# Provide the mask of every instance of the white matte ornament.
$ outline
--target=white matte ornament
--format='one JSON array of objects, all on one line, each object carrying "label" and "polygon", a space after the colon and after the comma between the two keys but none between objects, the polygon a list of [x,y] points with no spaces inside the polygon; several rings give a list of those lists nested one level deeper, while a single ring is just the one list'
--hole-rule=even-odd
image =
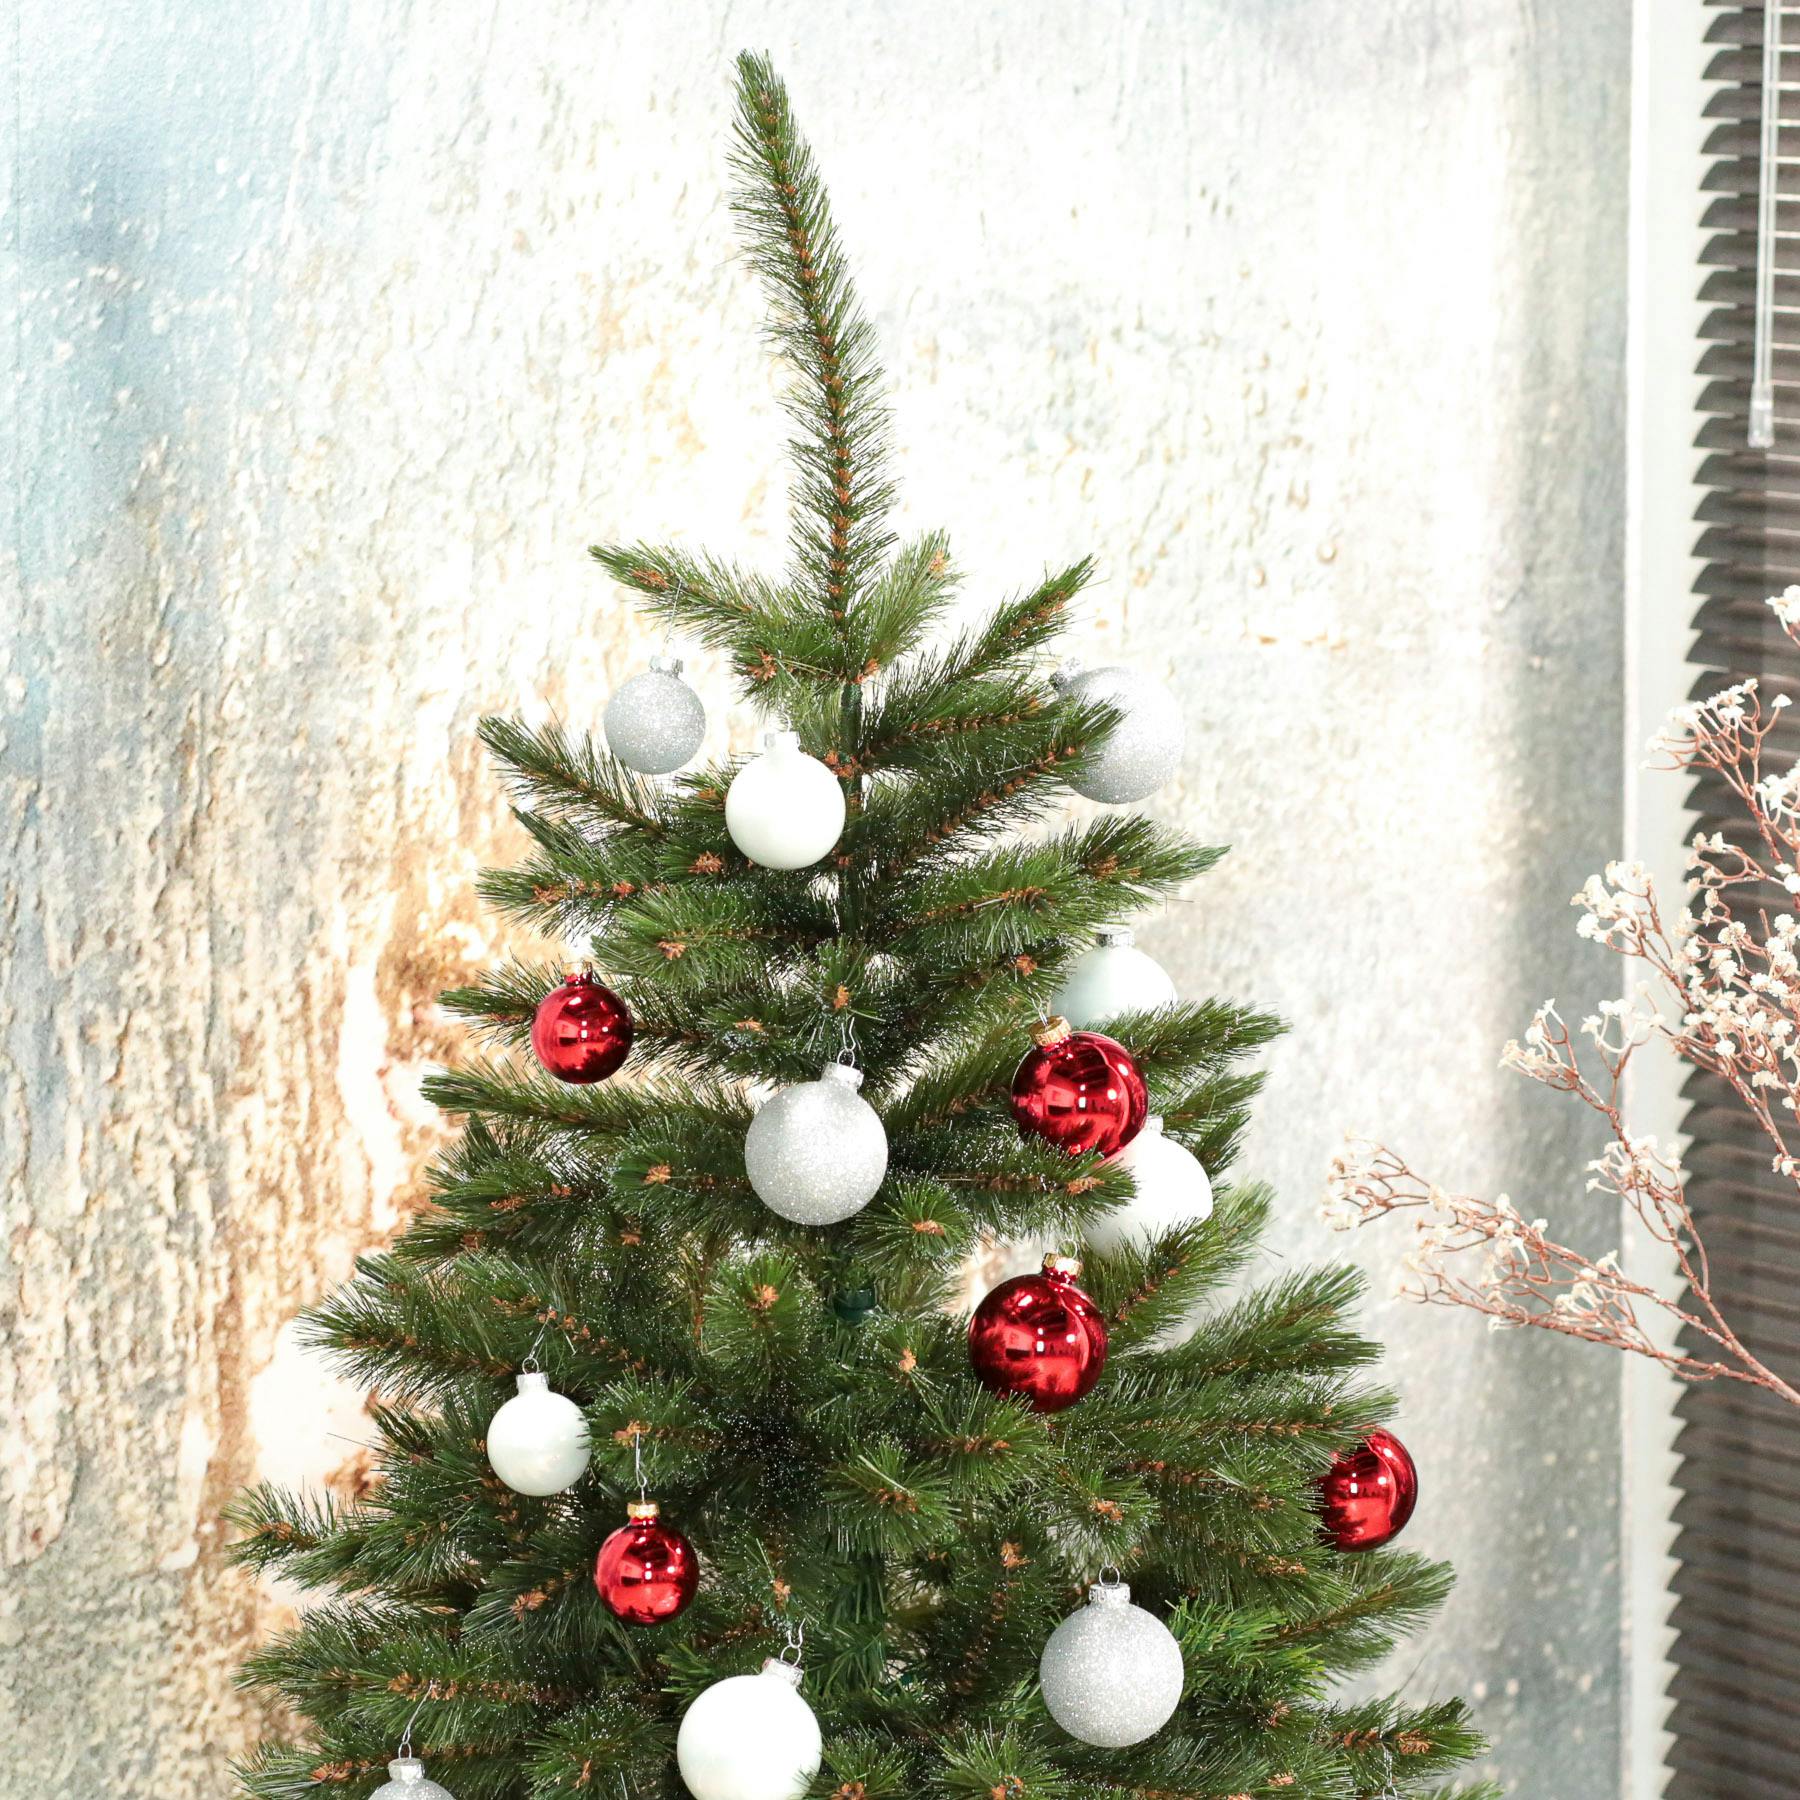
[{"label": "white matte ornament", "polygon": [[1075,1030],[1092,1030],[1123,1014],[1152,1011],[1174,1003],[1178,997],[1174,983],[1165,970],[1145,952],[1136,947],[1131,930],[1120,927],[1100,930],[1096,944],[1073,959],[1052,1001],[1049,1012],[1066,1019]]},{"label": "white matte ornament", "polygon": [[1040,1660],[1040,1680],[1046,1707],[1059,1727],[1086,1744],[1117,1749],[1143,1741],[1166,1725],[1181,1697],[1185,1674],[1180,1644],[1157,1617],[1130,1602],[1128,1585],[1093,1583],[1087,1605],[1064,1620],[1049,1637]]},{"label": "white matte ornament", "polygon": [[516,1492],[543,1498],[572,1486],[586,1470],[590,1455],[587,1428],[580,1409],[568,1397],[549,1391],[546,1375],[528,1370],[517,1376],[517,1393],[497,1410],[486,1430],[487,1454],[497,1476]]},{"label": "white matte ornament", "polygon": [[1086,797],[1105,804],[1122,805],[1142,800],[1166,782],[1180,761],[1185,741],[1185,728],[1178,703],[1165,684],[1121,665],[1107,665],[1084,671],[1073,661],[1060,668],[1051,680],[1063,698],[1086,702],[1104,702],[1120,713],[1119,721],[1101,749],[1082,774],[1069,777],[1071,787]]},{"label": "white matte ornament", "polygon": [[1132,1172],[1135,1194],[1130,1200],[1097,1217],[1084,1231],[1087,1245],[1104,1254],[1127,1248],[1144,1251],[1168,1231],[1211,1218],[1215,1199],[1206,1169],[1189,1150],[1164,1134],[1164,1120],[1152,1115],[1139,1133],[1109,1161]]},{"label": "white matte ornament", "polygon": [[676,1749],[681,1779],[695,1800],[800,1800],[820,1766],[823,1745],[816,1717],[798,1691],[799,1667],[770,1658],[759,1674],[728,1677],[705,1689],[689,1706],[679,1726]]},{"label": "white matte ornament", "polygon": [[610,698],[603,715],[603,728],[611,755],[634,771],[648,776],[675,772],[691,760],[699,748],[705,732],[705,708],[696,692],[682,679],[680,658],[652,657],[649,669],[627,680]]},{"label": "white matte ornament", "polygon": [[802,751],[796,733],[782,731],[766,733],[766,750],[739,769],[727,792],[725,813],[728,833],[739,850],[754,863],[775,870],[794,870],[815,864],[835,846],[845,825],[846,803],[842,786],[824,763]]},{"label": "white matte ornament", "polygon": [[843,1063],[827,1064],[817,1081],[789,1086],[764,1103],[752,1120],[745,1139],[745,1171],[759,1198],[776,1214],[794,1223],[817,1226],[836,1223],[860,1211],[876,1194],[886,1173],[889,1143],[880,1117],[859,1094],[863,1073]]},{"label": "white matte ornament", "polygon": [[390,1780],[374,1791],[369,1800],[455,1800],[448,1789],[425,1776],[423,1762],[409,1756],[401,1756],[388,1764]]}]

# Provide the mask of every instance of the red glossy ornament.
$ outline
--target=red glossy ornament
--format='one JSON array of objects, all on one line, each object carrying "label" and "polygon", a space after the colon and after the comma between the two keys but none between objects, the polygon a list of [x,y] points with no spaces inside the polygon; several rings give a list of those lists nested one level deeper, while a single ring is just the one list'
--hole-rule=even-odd
[{"label": "red glossy ornament", "polygon": [[598,1552],[594,1576],[597,1592],[612,1613],[627,1623],[646,1625],[664,1622],[679,1615],[694,1597],[699,1577],[699,1560],[692,1546],[680,1532],[660,1521],[656,1502],[640,1501],[627,1506],[629,1522],[609,1535]]},{"label": "red glossy ornament", "polygon": [[531,1031],[532,1048],[541,1065],[555,1078],[571,1084],[593,1084],[610,1076],[625,1062],[634,1038],[634,1023],[622,999],[585,970],[571,972],[563,984],[546,995],[536,1008]]},{"label": "red glossy ornament", "polygon": [[1358,1450],[1340,1455],[1319,1482],[1320,1508],[1325,1536],[1341,1551],[1359,1551],[1382,1547],[1398,1535],[1413,1513],[1419,1489],[1415,1462],[1400,1440],[1387,1430],[1372,1430]]},{"label": "red glossy ornament", "polygon": [[1076,1403],[1094,1387],[1104,1369],[1109,1345],[1105,1322],[1094,1302],[1074,1282],[1081,1265],[1069,1257],[1048,1257],[1041,1273],[1015,1277],[994,1288],[976,1309],[969,1327],[970,1359],[977,1378],[992,1392],[1025,1397],[1036,1412],[1058,1412]]},{"label": "red glossy ornament", "polygon": [[1020,1063],[1011,1082],[1012,1111],[1023,1132],[1040,1136],[1072,1154],[1095,1152],[1109,1156],[1131,1141],[1142,1128],[1147,1112],[1146,1085],[1129,1052],[1117,1042],[1099,1033],[1072,1030],[1065,1019],[1052,1018],[1032,1032],[1035,1046]]}]

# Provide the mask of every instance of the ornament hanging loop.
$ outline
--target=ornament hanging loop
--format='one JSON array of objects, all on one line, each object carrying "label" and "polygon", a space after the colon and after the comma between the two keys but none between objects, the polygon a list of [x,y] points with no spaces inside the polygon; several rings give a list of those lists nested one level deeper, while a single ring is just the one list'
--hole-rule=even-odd
[{"label": "ornament hanging loop", "polygon": [[549,1330],[549,1323],[545,1322],[540,1328],[520,1365],[521,1373],[542,1373],[542,1367],[537,1354]]},{"label": "ornament hanging loop", "polygon": [[800,1665],[805,1632],[804,1619],[795,1622],[784,1624],[785,1643],[776,1660],[788,1661],[790,1652],[792,1653],[792,1663],[796,1668]]},{"label": "ornament hanging loop", "polygon": [[1101,1566],[1098,1578],[1099,1584],[1104,1587],[1111,1588],[1116,1588],[1122,1585],[1122,1574],[1117,1565],[1110,1562]]}]

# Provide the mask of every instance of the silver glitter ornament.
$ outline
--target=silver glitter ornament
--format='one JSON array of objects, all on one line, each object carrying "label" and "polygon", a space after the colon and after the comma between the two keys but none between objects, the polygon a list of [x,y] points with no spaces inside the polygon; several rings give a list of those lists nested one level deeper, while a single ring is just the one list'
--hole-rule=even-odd
[{"label": "silver glitter ornament", "polygon": [[683,665],[679,658],[653,656],[648,670],[628,679],[610,698],[603,715],[603,728],[610,753],[634,772],[660,776],[681,769],[698,751],[705,731],[705,712],[700,698],[681,677]]},{"label": "silver glitter ornament", "polygon": [[1130,804],[1146,797],[1167,781],[1179,762],[1185,742],[1185,728],[1177,701],[1165,685],[1139,672],[1115,664],[1085,670],[1072,661],[1058,670],[1051,681],[1063,699],[1106,703],[1120,713],[1118,724],[1082,773],[1068,777],[1071,786],[1087,798],[1110,805]]},{"label": "silver glitter ornament", "polygon": [[1181,1698],[1185,1672],[1179,1644],[1163,1623],[1147,1611],[1130,1603],[1130,1587],[1116,1581],[1092,1584],[1087,1605],[1061,1622],[1046,1643],[1040,1662],[1040,1681],[1045,1704],[1055,1722],[1070,1735],[1090,1745],[1117,1749],[1140,1742],[1163,1728]]},{"label": "silver glitter ornament", "polygon": [[781,1217],[805,1225],[826,1225],[848,1218],[866,1206],[878,1190],[886,1172],[888,1147],[881,1118],[859,1094],[862,1072],[842,1062],[825,1066],[818,1081],[793,1085],[778,1092],[754,1115],[745,1140],[745,1171],[760,1200]]},{"label": "silver glitter ornament", "polygon": [[1100,929],[1096,944],[1072,960],[1052,1001],[1049,1011],[1066,1019],[1075,1030],[1092,1030],[1123,1014],[1152,1011],[1176,1002],[1176,986],[1161,965],[1135,945],[1133,933],[1126,927]]},{"label": "silver glitter ornament", "polygon": [[423,1763],[412,1756],[401,1756],[388,1764],[390,1780],[374,1791],[369,1800],[455,1800],[446,1788],[425,1776]]}]

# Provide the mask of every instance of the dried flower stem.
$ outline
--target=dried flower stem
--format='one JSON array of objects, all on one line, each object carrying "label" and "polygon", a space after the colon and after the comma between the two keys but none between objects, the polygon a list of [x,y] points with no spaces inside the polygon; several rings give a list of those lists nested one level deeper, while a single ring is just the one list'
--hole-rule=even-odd
[{"label": "dried flower stem", "polygon": [[[1779,695],[1765,708],[1751,679],[1674,712],[1650,747],[1664,770],[1711,773],[1735,796],[1752,830],[1735,846],[1721,833],[1697,834],[1689,849],[1688,901],[1667,921],[1653,881],[1641,864],[1613,862],[1575,895],[1580,932],[1637,967],[1631,997],[1604,1002],[1572,1035],[1551,1000],[1503,1053],[1503,1064],[1554,1090],[1571,1094],[1605,1123],[1609,1142],[1589,1167],[1588,1190],[1614,1196],[1671,1256],[1682,1286],[1675,1296],[1625,1274],[1615,1251],[1594,1259],[1550,1237],[1546,1219],[1526,1219],[1504,1194],[1490,1200],[1446,1191],[1384,1145],[1354,1140],[1333,1163],[1322,1210],[1328,1222],[1344,1230],[1399,1212],[1415,1215],[1398,1291],[1409,1298],[1480,1312],[1494,1329],[1533,1327],[1650,1358],[1686,1381],[1742,1381],[1800,1407],[1800,1392],[1745,1346],[1714,1300],[1707,1250],[1691,1209],[1679,1156],[1629,1129],[1620,1103],[1632,1058],[1654,1041],[1725,1083],[1770,1143],[1772,1169],[1800,1195],[1800,945],[1800,919],[1762,904],[1759,893],[1800,894],[1800,764],[1765,773],[1765,747],[1789,701]],[[1800,643],[1800,586],[1768,602],[1790,637]]]}]

